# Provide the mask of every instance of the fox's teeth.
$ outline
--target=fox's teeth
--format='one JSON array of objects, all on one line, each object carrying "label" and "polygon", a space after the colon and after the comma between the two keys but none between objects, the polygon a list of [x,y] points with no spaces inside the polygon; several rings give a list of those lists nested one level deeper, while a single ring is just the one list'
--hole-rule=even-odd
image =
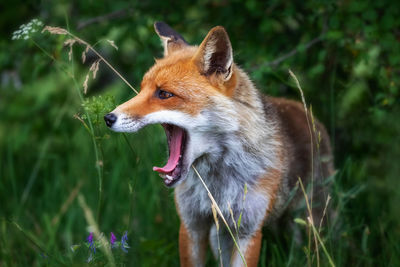
[{"label": "fox's teeth", "polygon": [[173,180],[173,177],[169,175],[166,175],[166,178],[171,181]]},{"label": "fox's teeth", "polygon": [[159,176],[164,179],[166,178],[166,174],[160,173],[159,172]]}]

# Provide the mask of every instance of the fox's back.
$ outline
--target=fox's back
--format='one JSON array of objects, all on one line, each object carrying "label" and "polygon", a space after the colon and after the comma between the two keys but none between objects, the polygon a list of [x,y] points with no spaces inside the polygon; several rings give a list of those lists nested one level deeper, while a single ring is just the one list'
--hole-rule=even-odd
[{"label": "fox's back", "polygon": [[312,177],[315,182],[314,187],[317,191],[316,198],[321,201],[325,200],[322,186],[324,179],[332,175],[334,170],[329,137],[325,128],[319,121],[311,116],[309,110],[307,116],[303,104],[299,102],[282,98],[263,96],[263,100],[266,114],[266,120],[272,119],[278,121],[278,131],[282,141],[282,153],[284,154],[286,167],[281,186],[281,194],[286,194],[294,188],[299,178],[306,184]]}]

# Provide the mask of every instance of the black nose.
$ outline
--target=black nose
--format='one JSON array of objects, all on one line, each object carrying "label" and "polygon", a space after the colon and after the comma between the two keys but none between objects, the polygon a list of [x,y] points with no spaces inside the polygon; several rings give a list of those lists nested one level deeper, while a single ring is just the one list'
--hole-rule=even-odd
[{"label": "black nose", "polygon": [[104,117],[104,121],[105,120],[107,126],[110,127],[116,122],[117,118],[113,113],[108,113],[110,114],[106,114]]}]

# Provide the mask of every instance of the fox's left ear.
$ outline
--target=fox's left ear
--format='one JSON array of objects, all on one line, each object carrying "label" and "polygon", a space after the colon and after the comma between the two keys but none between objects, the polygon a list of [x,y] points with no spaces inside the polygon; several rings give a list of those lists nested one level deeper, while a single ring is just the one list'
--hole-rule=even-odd
[{"label": "fox's left ear", "polygon": [[162,41],[164,48],[164,56],[166,56],[174,51],[181,49],[183,47],[188,45],[188,44],[181,35],[174,30],[167,24],[163,22],[156,22],[155,21],[154,26],[156,32],[159,36]]},{"label": "fox's left ear", "polygon": [[223,27],[218,26],[211,29],[199,47],[197,52],[193,59],[199,70],[203,74],[208,76],[214,74],[214,73],[221,77],[225,81],[229,80],[232,74],[232,69],[233,59],[231,42],[227,33]]}]

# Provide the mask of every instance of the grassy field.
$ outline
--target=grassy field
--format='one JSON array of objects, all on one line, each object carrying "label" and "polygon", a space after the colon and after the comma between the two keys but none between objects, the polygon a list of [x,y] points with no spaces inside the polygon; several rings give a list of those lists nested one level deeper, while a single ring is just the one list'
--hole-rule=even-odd
[{"label": "grassy field", "polygon": [[[306,100],[318,118],[326,125],[334,147],[336,174],[333,178],[330,207],[336,215],[320,236],[336,266],[400,266],[400,181],[400,134],[399,75],[400,65],[398,31],[399,23],[386,18],[399,16],[400,8],[383,11],[383,6],[344,5],[333,0],[323,4],[281,4],[272,2],[265,6],[250,1],[246,4],[207,2],[209,9],[207,13],[198,5],[185,4],[168,6],[154,3],[128,5],[118,0],[113,6],[96,4],[73,4],[61,2],[56,4],[44,2],[39,5],[18,3],[8,5],[0,22],[3,32],[0,42],[1,87],[0,98],[0,266],[34,266],[85,265],[91,252],[86,240],[90,232],[96,231],[92,219],[107,239],[114,233],[119,241],[127,230],[129,248],[127,254],[119,248],[110,250],[118,266],[179,266],[178,239],[179,220],[175,210],[172,190],[166,188],[151,167],[163,165],[167,153],[164,132],[159,125],[153,125],[133,134],[112,133],[103,123],[102,117],[116,105],[134,96],[134,92],[102,62],[96,79],[90,79],[88,93],[84,94],[83,84],[90,67],[98,57],[89,52],[85,64],[81,64],[81,54],[86,48],[75,44],[69,61],[69,47],[63,47],[65,36],[34,33],[25,40],[11,40],[13,31],[33,17],[38,17],[50,25],[66,27],[92,44],[138,89],[141,77],[161,53],[161,47],[151,25],[155,20],[162,19],[177,27],[190,42],[198,43],[212,25],[225,25],[232,39],[236,61],[247,71],[263,93],[300,100],[299,92],[288,74],[288,68],[293,69],[303,86]],[[265,229],[259,266],[317,266],[315,251],[307,252],[308,238],[296,245],[292,231],[285,229]],[[111,11],[119,12],[121,18],[102,21],[82,28],[82,23]],[[106,251],[98,248],[90,264],[102,266],[110,262]],[[308,47],[314,36],[318,37],[327,15],[329,28],[317,42]],[[326,254],[319,248],[321,266],[330,266]],[[307,218],[304,210],[287,219]],[[376,31],[362,27],[364,22],[377,27]],[[265,18],[258,10],[269,12],[269,7],[275,10]],[[209,252],[208,265],[217,265]],[[298,224],[299,229],[306,235],[308,227]],[[119,49],[114,49],[107,40],[114,40]],[[372,15],[362,15],[375,12],[377,17],[371,22]],[[120,10],[128,10],[123,17]],[[291,55],[281,60],[280,55]],[[22,11],[16,14],[16,5]],[[241,15],[248,20],[246,26]]]}]

